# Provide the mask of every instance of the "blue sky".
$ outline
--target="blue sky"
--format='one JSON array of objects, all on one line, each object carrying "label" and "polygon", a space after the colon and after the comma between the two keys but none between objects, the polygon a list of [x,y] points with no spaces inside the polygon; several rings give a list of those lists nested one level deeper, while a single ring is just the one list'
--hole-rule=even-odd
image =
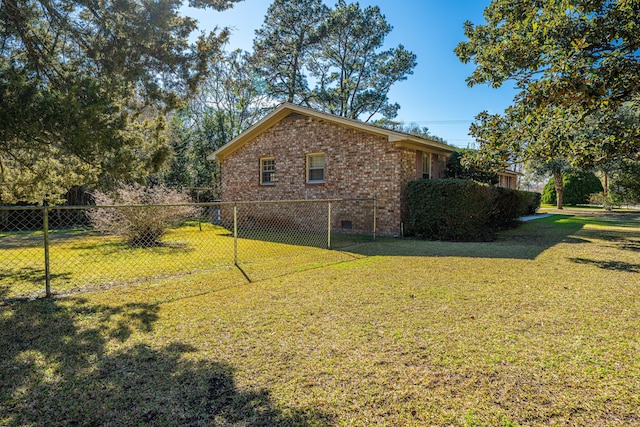
[{"label": "blue sky", "polygon": [[[449,1],[421,0],[363,0],[358,2],[363,7],[377,4],[393,28],[385,42],[387,48],[401,44],[417,55],[418,64],[412,75],[392,88],[389,97],[392,102],[397,102],[402,106],[397,119],[407,122],[415,122],[422,126],[427,126],[432,133],[445,139],[451,145],[466,147],[474,140],[468,135],[468,128],[476,114],[485,109],[493,113],[502,112],[512,101],[515,92],[511,84],[496,90],[485,85],[469,88],[464,80],[473,70],[473,65],[462,64],[452,51],[456,45],[465,39],[463,32],[463,24],[467,19],[475,24],[484,23],[482,13],[490,0],[455,0]],[[209,30],[215,27],[229,27],[232,31],[228,49],[240,48],[251,51],[255,31],[262,23],[271,0],[244,0],[225,12],[190,10],[185,13],[199,20],[200,27]],[[333,6],[335,1],[325,1],[326,5]]]}]

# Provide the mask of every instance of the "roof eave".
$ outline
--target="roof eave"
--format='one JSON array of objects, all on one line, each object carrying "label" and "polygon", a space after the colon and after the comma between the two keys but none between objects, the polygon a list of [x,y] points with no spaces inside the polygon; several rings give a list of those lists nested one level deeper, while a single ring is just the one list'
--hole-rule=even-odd
[{"label": "roof eave", "polygon": [[216,160],[221,161],[227,156],[235,151],[251,140],[263,133],[283,118],[293,111],[285,104],[280,105],[276,109],[260,120],[236,137],[206,157],[206,159],[211,161]]},{"label": "roof eave", "polygon": [[524,174],[520,172],[511,170],[509,169],[503,169],[503,170],[496,172],[499,174],[517,176],[524,176]]},{"label": "roof eave", "polygon": [[396,147],[401,148],[405,148],[417,150],[427,150],[441,154],[451,154],[456,148],[446,144],[419,138],[408,138],[405,136],[399,137],[393,136],[389,136],[389,142],[395,142]]},{"label": "roof eave", "polygon": [[207,156],[207,160],[216,160],[220,161],[250,141],[266,131],[291,113],[297,113],[338,124],[372,134],[387,137],[390,142],[395,142],[396,146],[421,150],[427,149],[447,154],[453,152],[456,148],[443,143],[428,139],[416,137],[403,133],[326,113],[289,103],[283,103],[272,112],[223,146]]}]

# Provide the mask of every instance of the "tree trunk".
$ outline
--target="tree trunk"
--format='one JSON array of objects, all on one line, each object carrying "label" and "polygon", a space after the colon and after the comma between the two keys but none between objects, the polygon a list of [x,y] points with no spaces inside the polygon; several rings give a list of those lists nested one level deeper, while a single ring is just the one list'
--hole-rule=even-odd
[{"label": "tree trunk", "polygon": [[289,87],[289,91],[288,95],[287,102],[294,103],[296,90],[297,90],[296,84],[298,67],[298,62],[299,58],[297,54],[294,58],[294,63],[292,72],[290,78]]},{"label": "tree trunk", "polygon": [[555,172],[554,173],[554,183],[556,192],[557,200],[557,209],[562,210],[563,208],[563,181],[562,172],[558,171],[557,171]]},{"label": "tree trunk", "polygon": [[611,211],[611,207],[609,203],[608,194],[608,172],[606,171],[604,172],[603,199],[603,208],[608,211]]}]

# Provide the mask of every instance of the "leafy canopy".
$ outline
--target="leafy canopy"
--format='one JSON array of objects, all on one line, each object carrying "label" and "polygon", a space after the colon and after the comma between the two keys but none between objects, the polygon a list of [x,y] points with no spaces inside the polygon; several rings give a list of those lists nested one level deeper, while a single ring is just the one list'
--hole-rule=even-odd
[{"label": "leafy canopy", "polygon": [[460,149],[457,151],[452,152],[448,159],[444,173],[444,178],[451,178],[471,180],[483,183],[494,185],[499,182],[499,175],[491,170],[491,165],[484,164],[482,156],[477,156],[475,150],[469,149]]},{"label": "leafy canopy", "polygon": [[275,0],[269,7],[262,26],[256,32],[256,37],[254,41],[254,57],[255,65],[266,82],[269,93],[276,99],[294,103],[306,104],[309,100],[310,94],[305,69],[311,58],[312,49],[319,43],[323,33],[323,23],[326,18],[329,9],[319,0]]},{"label": "leafy canopy", "polygon": [[[4,202],[38,202],[47,197],[56,202],[71,185],[95,183],[99,180],[138,179],[162,164],[168,152],[164,136],[164,115],[177,107],[195,91],[198,84],[207,73],[207,65],[228,35],[225,31],[203,34],[193,40],[189,37],[197,28],[197,21],[179,14],[181,0],[87,0],[4,0],[0,5],[0,199]],[[240,0],[192,0],[191,5],[197,7],[211,7],[221,10]]]},{"label": "leafy canopy", "polygon": [[502,115],[481,114],[473,131],[484,151],[497,157],[510,153],[525,158],[569,157],[575,165],[591,166],[618,157],[637,156],[640,149],[640,122],[637,115],[640,102],[640,2],[633,0],[565,0],[545,1],[493,0],[485,10],[486,25],[465,24],[466,41],[459,44],[455,52],[464,63],[473,62],[477,67],[467,80],[469,85],[485,84],[497,87],[512,80],[520,91],[512,107]]},{"label": "leafy canopy", "polygon": [[[597,176],[591,172],[574,171],[566,173],[562,176],[563,186],[563,203],[570,205],[584,204],[588,203],[591,194],[599,193],[603,191],[603,187],[601,182]],[[557,198],[555,178],[553,176],[545,186],[542,193],[542,203],[547,204],[557,204],[556,196]]]}]

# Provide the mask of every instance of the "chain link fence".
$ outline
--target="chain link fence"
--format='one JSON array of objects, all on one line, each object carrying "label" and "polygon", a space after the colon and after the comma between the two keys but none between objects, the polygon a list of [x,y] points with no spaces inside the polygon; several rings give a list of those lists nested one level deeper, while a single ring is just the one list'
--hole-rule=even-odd
[{"label": "chain link fence", "polygon": [[[212,273],[211,280],[240,271],[248,281],[255,281],[353,259],[354,255],[347,250],[353,245],[375,239],[375,200],[370,199],[270,202],[202,203],[180,205],[0,207],[0,298],[30,298],[52,294],[67,294],[131,283],[184,276],[196,273]],[[167,228],[162,221],[170,221],[173,225]]]}]

